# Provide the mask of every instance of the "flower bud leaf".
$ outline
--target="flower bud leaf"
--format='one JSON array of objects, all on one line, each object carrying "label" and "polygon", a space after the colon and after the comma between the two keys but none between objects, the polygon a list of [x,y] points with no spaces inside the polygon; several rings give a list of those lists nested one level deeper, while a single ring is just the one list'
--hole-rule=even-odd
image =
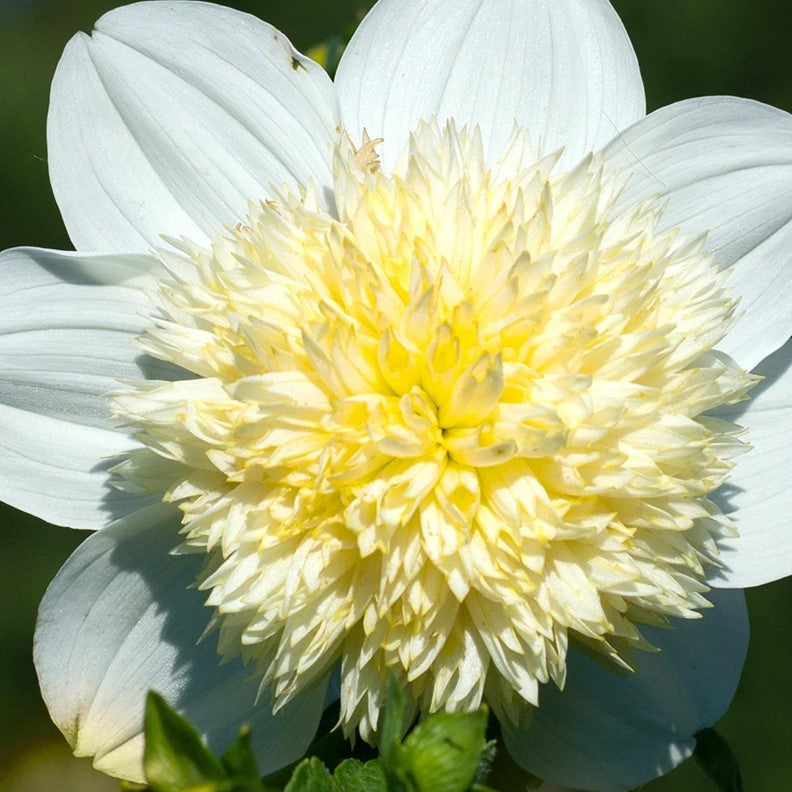
[{"label": "flower bud leaf", "polygon": [[472,713],[436,713],[417,725],[404,742],[404,761],[409,767],[409,775],[420,792],[467,792],[476,778],[480,757],[486,746],[485,732],[487,723],[487,712],[486,707]]},{"label": "flower bud leaf", "polygon": [[243,726],[235,743],[227,749],[221,758],[221,762],[228,774],[238,783],[244,782],[250,785],[253,789],[258,790],[262,787],[257,766],[250,739],[251,731],[249,726]]},{"label": "flower bud leaf", "polygon": [[334,792],[389,792],[386,775],[381,763],[379,760],[370,761],[364,764],[356,760],[349,759],[340,763],[336,769],[333,776]]},{"label": "flower bud leaf", "polygon": [[204,792],[216,792],[220,782],[227,780],[227,775],[221,763],[204,745],[198,732],[190,723],[169,706],[159,694],[150,691],[147,698],[144,722],[145,736],[144,767],[147,780],[152,792],[185,792],[189,789]]},{"label": "flower bud leaf", "polygon": [[318,758],[312,757],[301,762],[295,769],[290,781],[285,787],[284,792],[334,792],[333,781],[326,767]]}]

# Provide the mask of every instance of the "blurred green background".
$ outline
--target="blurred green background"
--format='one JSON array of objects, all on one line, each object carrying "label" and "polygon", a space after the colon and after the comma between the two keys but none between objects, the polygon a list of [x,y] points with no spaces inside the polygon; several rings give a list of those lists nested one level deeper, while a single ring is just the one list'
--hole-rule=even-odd
[{"label": "blurred green background", "polygon": [[[614,0],[637,50],[644,77],[650,110],[679,99],[705,94],[732,94],[754,98],[792,111],[789,42],[792,38],[792,7],[787,0],[653,0]],[[72,759],[40,701],[31,658],[31,643],[37,604],[49,580],[84,536],[78,532],[54,528],[5,507],[0,507],[4,551],[0,555],[0,790],[8,792],[87,792],[119,789],[117,783],[93,773],[85,762]],[[63,46],[76,30],[89,31],[97,17],[119,4],[113,0],[0,0],[0,175],[1,181],[0,249],[23,244],[69,249],[70,245],[47,183],[45,124],[49,84]],[[751,649],[738,694],[719,727],[739,756],[747,792],[775,792],[789,788],[792,775],[792,636],[790,621],[792,579],[747,592],[752,622]],[[258,2],[225,2],[230,6],[256,13],[285,32],[302,50],[349,27],[368,4],[363,0],[262,0]],[[715,788],[690,761],[669,776],[646,787],[647,792],[714,792]]]}]

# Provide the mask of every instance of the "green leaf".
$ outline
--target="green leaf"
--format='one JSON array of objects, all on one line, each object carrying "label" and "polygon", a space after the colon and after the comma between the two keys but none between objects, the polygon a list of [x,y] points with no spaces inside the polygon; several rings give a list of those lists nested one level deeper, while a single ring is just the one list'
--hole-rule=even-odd
[{"label": "green leaf", "polygon": [[160,695],[152,691],[147,696],[144,725],[145,731],[144,766],[147,781],[152,792],[220,792],[221,787],[218,782],[227,781],[227,776],[220,762],[204,745],[198,733],[190,723],[171,708]]},{"label": "green leaf", "polygon": [[389,680],[388,698],[378,739],[378,749],[385,764],[389,766],[392,755],[396,751],[405,730],[406,711],[407,709],[406,698],[392,675]]},{"label": "green leaf", "polygon": [[467,792],[476,778],[480,758],[487,744],[485,736],[488,712],[483,706],[477,713],[436,713],[417,725],[404,741],[403,762],[409,778],[419,792]]},{"label": "green leaf", "polygon": [[333,778],[333,784],[334,792],[389,792],[386,775],[381,763],[379,760],[370,761],[364,764],[356,760],[348,759],[339,764],[335,771]]},{"label": "green leaf", "polygon": [[698,763],[704,771],[719,787],[722,792],[743,792],[743,786],[737,758],[724,738],[714,729],[708,728],[696,733],[696,747],[694,755]]},{"label": "green leaf", "polygon": [[314,757],[302,761],[296,768],[291,779],[285,788],[283,792],[334,792],[332,780],[327,769],[319,759]]}]

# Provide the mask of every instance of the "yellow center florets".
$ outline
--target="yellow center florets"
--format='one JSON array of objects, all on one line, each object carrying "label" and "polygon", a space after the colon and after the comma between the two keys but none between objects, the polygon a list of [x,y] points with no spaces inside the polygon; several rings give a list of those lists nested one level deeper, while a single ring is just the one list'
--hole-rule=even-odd
[{"label": "yellow center florets", "polygon": [[164,256],[174,276],[156,295],[157,324],[143,340],[145,349],[198,375],[172,384],[148,383],[115,399],[116,412],[136,427],[149,449],[121,466],[125,476],[143,482],[168,481],[167,499],[181,504],[186,545],[210,556],[203,579],[220,633],[220,651],[255,660],[277,706],[341,666],[341,722],[372,736],[392,672],[421,710],[476,708],[484,697],[500,716],[515,721],[549,678],[563,685],[569,638],[623,662],[642,640],[634,624],[690,616],[706,604],[703,564],[714,562],[714,537],[732,528],[706,496],[723,482],[740,447],[736,427],[704,413],[743,397],[753,381],[726,356],[711,350],[727,330],[733,306],[722,290],[723,278],[696,242],[674,232],[657,233],[658,206],[613,210],[621,183],[592,156],[568,173],[554,173],[557,157],[538,158],[520,130],[498,163],[488,168],[477,133],[425,124],[416,132],[391,175],[382,172],[370,148],[358,153],[344,140],[335,152],[335,212],[324,212],[312,190],[252,206],[246,222],[205,250],[184,243],[181,254]]}]

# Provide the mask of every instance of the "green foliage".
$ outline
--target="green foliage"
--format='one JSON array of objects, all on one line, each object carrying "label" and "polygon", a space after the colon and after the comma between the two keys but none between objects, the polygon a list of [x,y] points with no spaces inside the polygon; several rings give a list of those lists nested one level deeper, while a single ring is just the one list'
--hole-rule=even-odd
[{"label": "green foliage", "polygon": [[392,676],[389,681],[388,703],[383,718],[379,733],[378,748],[384,762],[389,764],[392,756],[397,750],[406,728],[406,700],[403,693],[398,687]]},{"label": "green foliage", "polygon": [[226,773],[231,777],[250,784],[252,789],[259,789],[261,785],[257,766],[250,741],[250,726],[244,726],[241,730],[237,741],[221,756],[221,762]]},{"label": "green foliage", "polygon": [[391,792],[379,759],[364,763],[354,760],[346,760],[339,764],[332,775],[321,761],[314,756],[298,764],[283,792]]},{"label": "green foliage", "polygon": [[298,765],[291,779],[285,788],[284,792],[333,792],[333,780],[324,764],[317,758],[313,757],[305,760]]},{"label": "green foliage", "polygon": [[403,742],[393,744],[387,754],[383,753],[383,763],[392,787],[400,792],[463,792],[470,789],[477,775],[480,760],[486,746],[485,734],[487,719],[486,707],[474,713],[438,713],[419,723]]},{"label": "green foliage", "polygon": [[163,698],[154,692],[150,692],[146,701],[144,766],[148,784],[153,792],[215,792],[219,783],[227,777],[220,761],[204,746],[198,733],[191,724],[170,708]]},{"label": "green foliage", "polygon": [[375,760],[364,763],[351,759],[342,762],[336,769],[334,774],[335,792],[388,792],[388,788],[386,776],[380,760]]},{"label": "green foliage", "polygon": [[276,792],[264,786],[260,778],[250,743],[250,730],[243,727],[237,740],[219,759],[207,749],[194,727],[171,708],[163,698],[151,691],[146,702],[144,766],[148,787],[129,785],[128,790],[141,789],[151,792]]},{"label": "green foliage", "polygon": [[318,757],[307,758],[296,765],[290,775],[281,772],[261,780],[251,745],[249,728],[243,728],[236,742],[219,759],[209,751],[192,725],[175,711],[157,693],[149,693],[146,706],[144,766],[148,787],[129,783],[123,788],[132,792],[303,792],[493,792],[475,781],[492,761],[493,745],[486,742],[487,709],[483,708],[474,713],[440,713],[430,716],[420,723],[402,740],[406,728],[407,706],[402,692],[391,682],[380,734],[380,758],[363,763],[353,759],[342,760],[332,774]]}]

